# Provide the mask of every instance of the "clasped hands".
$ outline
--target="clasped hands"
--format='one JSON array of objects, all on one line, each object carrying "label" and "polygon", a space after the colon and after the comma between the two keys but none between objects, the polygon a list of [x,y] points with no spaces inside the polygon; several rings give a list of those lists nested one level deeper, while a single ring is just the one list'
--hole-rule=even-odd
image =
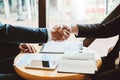
[{"label": "clasped hands", "polygon": [[51,36],[53,41],[62,41],[66,40],[70,37],[71,29],[71,28],[66,25],[57,25],[53,27],[51,31]]},{"label": "clasped hands", "polygon": [[[70,37],[71,32],[74,32],[76,27],[72,28],[70,26],[64,25],[56,25],[51,29],[49,30],[51,35],[52,40],[55,41],[59,41],[60,42],[66,40]],[[19,49],[24,53],[33,53],[37,52],[37,51],[33,45],[29,44],[20,44]],[[49,33],[48,32],[48,34],[49,34]]]}]

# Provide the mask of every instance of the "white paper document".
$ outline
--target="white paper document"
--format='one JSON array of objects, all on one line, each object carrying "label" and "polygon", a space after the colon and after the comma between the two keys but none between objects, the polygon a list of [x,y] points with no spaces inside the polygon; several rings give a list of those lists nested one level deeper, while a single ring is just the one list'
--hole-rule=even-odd
[{"label": "white paper document", "polygon": [[62,60],[59,64],[57,70],[58,72],[62,72],[75,73],[79,73],[90,74],[94,74],[96,70],[96,65],[95,61],[91,60],[90,61],[86,60]]},{"label": "white paper document", "polygon": [[96,61],[95,58],[95,54],[93,53],[65,53],[62,58],[63,59],[59,62],[58,69],[57,67],[58,72],[62,72],[77,73],[81,73],[90,74],[94,74],[97,69]]},{"label": "white paper document", "polygon": [[50,41],[52,42],[45,43],[41,51],[39,52],[44,53],[59,53],[72,52],[79,52],[79,50],[81,50],[83,46],[82,47],[82,42],[78,41],[68,41],[60,42],[56,42]]}]

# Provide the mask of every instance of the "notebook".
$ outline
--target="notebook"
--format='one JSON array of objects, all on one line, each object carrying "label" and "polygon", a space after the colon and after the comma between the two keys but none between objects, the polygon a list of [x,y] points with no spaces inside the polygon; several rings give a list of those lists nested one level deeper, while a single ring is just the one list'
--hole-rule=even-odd
[{"label": "notebook", "polygon": [[62,53],[62,54],[66,52],[78,52],[83,49],[83,45],[82,42],[78,41],[71,41],[57,42],[52,41],[50,42],[45,43],[40,51],[40,53]]},{"label": "notebook", "polygon": [[70,54],[66,53],[63,57],[63,58],[59,63],[58,68],[57,66],[57,71],[60,72],[75,73],[79,73],[90,74],[94,74],[97,69],[96,61],[95,58],[95,54],[93,53],[72,53],[74,54],[70,53],[72,54],[68,53]]}]

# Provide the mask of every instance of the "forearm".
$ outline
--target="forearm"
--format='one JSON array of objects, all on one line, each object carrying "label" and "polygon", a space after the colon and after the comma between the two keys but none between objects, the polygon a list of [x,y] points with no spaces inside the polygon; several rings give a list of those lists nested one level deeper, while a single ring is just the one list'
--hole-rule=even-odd
[{"label": "forearm", "polygon": [[73,28],[72,28],[74,33],[76,34],[77,32],[78,34],[77,38],[78,37],[86,37],[101,38],[106,38],[115,36],[119,34],[119,32],[120,26],[119,28],[120,24],[120,16],[117,17],[110,21],[105,23],[106,24],[78,24],[72,27],[75,27]]},{"label": "forearm", "polygon": [[45,28],[29,28],[23,27],[19,26],[21,27],[17,26],[7,25],[3,25],[1,26],[2,28],[0,30],[1,35],[0,33],[1,40],[0,38],[0,40],[3,41],[9,42],[24,43],[42,43],[47,42],[48,38],[48,36],[47,29]]},{"label": "forearm", "polygon": [[76,36],[77,37],[83,37],[96,38],[106,38],[116,36],[118,33],[116,28],[113,29],[114,26],[112,26],[105,24],[77,24],[77,25],[72,27],[72,31]]}]

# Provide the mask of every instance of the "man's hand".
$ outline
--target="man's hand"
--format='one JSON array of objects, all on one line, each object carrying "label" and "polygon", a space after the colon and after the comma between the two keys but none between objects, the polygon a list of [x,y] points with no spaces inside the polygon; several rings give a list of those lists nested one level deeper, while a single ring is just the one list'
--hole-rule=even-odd
[{"label": "man's hand", "polygon": [[20,44],[19,49],[22,51],[20,52],[27,53],[33,53],[37,52],[37,51],[33,45],[29,44]]},{"label": "man's hand", "polygon": [[52,40],[57,41],[63,41],[69,38],[70,36],[70,29],[65,26],[57,25],[55,26],[54,26],[51,32],[52,36]]},{"label": "man's hand", "polygon": [[76,34],[74,35],[78,35],[78,26],[76,25],[70,25],[72,26],[68,25],[70,26],[66,25],[63,25],[63,29],[64,28],[70,31],[70,32]]}]

